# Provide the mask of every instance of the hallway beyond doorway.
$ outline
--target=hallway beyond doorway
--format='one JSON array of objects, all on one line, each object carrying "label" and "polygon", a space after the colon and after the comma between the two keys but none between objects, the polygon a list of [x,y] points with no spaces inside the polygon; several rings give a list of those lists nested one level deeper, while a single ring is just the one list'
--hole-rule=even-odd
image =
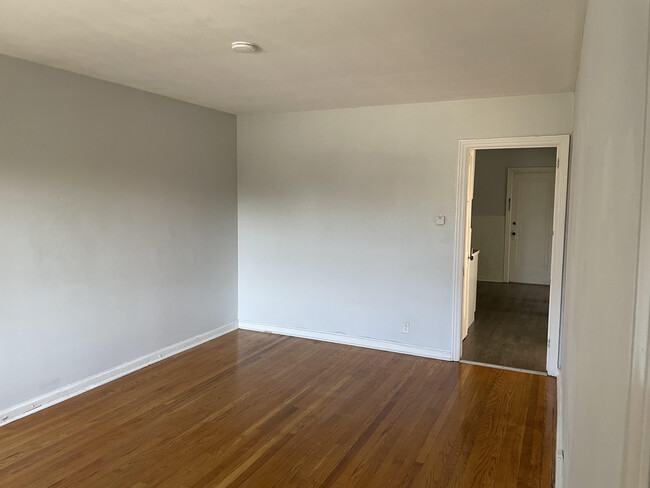
[{"label": "hallway beyond doorway", "polygon": [[478,282],[476,318],[463,342],[462,355],[463,360],[536,371],[546,372],[546,358],[549,300],[549,286],[513,283]]}]

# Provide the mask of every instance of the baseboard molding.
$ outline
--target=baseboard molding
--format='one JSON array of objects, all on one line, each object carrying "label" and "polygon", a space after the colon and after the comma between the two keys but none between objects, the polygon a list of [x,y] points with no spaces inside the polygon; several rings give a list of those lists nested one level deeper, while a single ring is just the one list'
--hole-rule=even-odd
[{"label": "baseboard molding", "polygon": [[287,327],[262,323],[239,321],[239,328],[241,329],[316,340],[385,351],[451,361],[451,352],[437,349],[417,346],[376,339],[353,336],[338,333],[320,332],[299,328]]},{"label": "baseboard molding", "polygon": [[169,357],[238,329],[257,331],[323,341],[437,359],[449,361],[451,357],[450,351],[416,346],[389,341],[331,333],[259,323],[236,321],[210,331],[179,342],[86,378],[4,410],[0,412],[0,427],[14,421],[66,400]]},{"label": "baseboard molding", "polygon": [[10,407],[4,411],[0,411],[0,426],[4,425],[63,401],[162,360],[233,331],[238,328],[238,322],[236,321],[207,332],[184,340],[91,376],[20,404]]}]

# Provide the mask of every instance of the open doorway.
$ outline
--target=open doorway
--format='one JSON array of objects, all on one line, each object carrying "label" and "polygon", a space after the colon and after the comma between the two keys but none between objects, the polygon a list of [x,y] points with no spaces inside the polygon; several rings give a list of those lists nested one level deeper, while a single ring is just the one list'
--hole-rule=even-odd
[{"label": "open doorway", "polygon": [[568,156],[568,136],[461,141],[461,164],[459,175],[459,214],[462,218],[457,227],[457,253],[461,270],[456,302],[459,307],[457,358],[464,361],[557,375],[561,301]]}]

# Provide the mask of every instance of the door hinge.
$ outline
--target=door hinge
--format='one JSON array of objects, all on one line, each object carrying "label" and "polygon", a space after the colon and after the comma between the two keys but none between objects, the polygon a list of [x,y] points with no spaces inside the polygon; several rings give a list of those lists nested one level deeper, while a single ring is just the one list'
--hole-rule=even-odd
[{"label": "door hinge", "polygon": [[547,348],[550,348],[551,346],[551,342],[549,338],[547,341]]},{"label": "door hinge", "polygon": [[559,158],[557,158],[556,161],[556,168],[559,168],[560,162]]}]

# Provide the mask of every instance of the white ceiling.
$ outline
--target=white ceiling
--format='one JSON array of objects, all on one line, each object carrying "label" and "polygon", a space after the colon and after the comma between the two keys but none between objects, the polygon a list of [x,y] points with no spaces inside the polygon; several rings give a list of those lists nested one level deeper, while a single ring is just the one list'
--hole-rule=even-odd
[{"label": "white ceiling", "polygon": [[[0,53],[127,85],[233,113],[305,110],[499,96],[574,91],[586,0],[0,0]],[[237,39],[258,43],[264,51],[253,55],[235,54],[229,44]]]}]

